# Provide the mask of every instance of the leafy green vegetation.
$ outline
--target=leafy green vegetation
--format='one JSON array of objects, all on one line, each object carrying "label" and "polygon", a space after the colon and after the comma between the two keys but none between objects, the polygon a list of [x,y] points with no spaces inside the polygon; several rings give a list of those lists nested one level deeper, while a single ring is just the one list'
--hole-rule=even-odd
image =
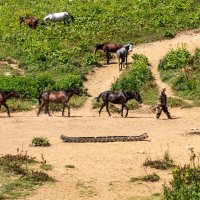
[{"label": "leafy green vegetation", "polygon": [[43,137],[34,137],[31,142],[31,146],[40,146],[44,147],[49,146],[51,145],[48,139]]},{"label": "leafy green vegetation", "polygon": [[159,65],[160,72],[162,80],[167,82],[172,85],[173,90],[179,95],[185,99],[188,99],[193,101],[195,106],[200,106],[200,100],[199,102],[200,92],[200,85],[199,87],[200,78],[199,74],[200,70],[200,49],[196,49],[195,53],[192,57],[189,52],[185,47],[180,47],[176,49],[173,49],[166,54],[166,55],[161,61]]},{"label": "leafy green vegetation", "polygon": [[[93,54],[93,48],[96,43],[100,43],[108,41],[114,41],[123,43],[132,42],[135,44],[156,40],[163,38],[171,38],[175,36],[178,31],[200,26],[200,2],[195,0],[164,1],[156,0],[147,1],[135,0],[128,1],[124,0],[117,1],[113,0],[104,1],[84,0],[69,1],[59,0],[59,3],[54,1],[33,1],[23,0],[23,2],[16,0],[3,0],[0,5],[0,12],[1,16],[0,23],[0,40],[1,44],[0,55],[1,60],[13,59],[17,60],[19,68],[23,70],[24,76],[20,75],[19,70],[12,69],[8,66],[4,66],[0,71],[2,76],[0,81],[1,89],[7,90],[14,87],[22,93],[24,98],[36,98],[39,91],[52,89],[58,90],[64,86],[64,88],[71,86],[74,80],[73,78],[78,76],[81,81],[86,80],[86,74],[95,66],[99,66],[99,61],[103,59],[103,53]],[[65,26],[62,22],[53,23],[49,22],[44,26],[41,25],[41,21],[48,13],[67,11],[74,15],[75,21]],[[40,22],[38,27],[34,30],[30,29],[27,25],[19,25],[19,17],[30,15],[38,18]],[[65,76],[70,81],[65,86]],[[14,75],[8,78],[5,74]],[[78,87],[82,86],[78,83]]]},{"label": "leafy green vegetation", "polygon": [[173,172],[173,179],[170,183],[170,186],[164,186],[164,200],[179,200],[177,199],[185,200],[190,199],[195,200],[199,199],[200,195],[200,166],[196,167],[193,167],[189,165],[186,165],[182,167],[180,166],[176,167],[172,172]]},{"label": "leafy green vegetation", "polygon": [[33,157],[28,156],[27,154],[18,153],[15,155],[8,154],[0,157],[0,199],[16,199],[19,197],[25,196],[31,193],[31,191],[35,189],[35,186],[40,185],[41,185],[46,182],[52,182],[55,180],[47,174],[41,171],[38,171],[37,169],[39,162]]},{"label": "leafy green vegetation", "polygon": [[[157,88],[152,75],[151,72],[147,57],[141,54],[134,54],[132,57],[134,61],[133,64],[129,65],[123,74],[118,78],[116,82],[112,84],[112,89],[115,90],[131,90],[129,91],[135,90],[139,90],[141,94],[143,101],[145,104],[154,105],[156,104],[157,96]],[[136,108],[138,104],[134,101],[132,101],[128,103],[128,104],[130,108]]]}]

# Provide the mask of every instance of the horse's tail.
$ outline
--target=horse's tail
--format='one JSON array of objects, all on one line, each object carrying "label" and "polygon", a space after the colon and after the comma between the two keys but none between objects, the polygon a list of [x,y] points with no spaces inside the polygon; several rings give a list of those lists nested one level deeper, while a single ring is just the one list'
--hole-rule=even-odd
[{"label": "horse's tail", "polygon": [[101,97],[102,93],[100,93],[98,97],[95,97],[96,101],[99,102],[99,98]]}]

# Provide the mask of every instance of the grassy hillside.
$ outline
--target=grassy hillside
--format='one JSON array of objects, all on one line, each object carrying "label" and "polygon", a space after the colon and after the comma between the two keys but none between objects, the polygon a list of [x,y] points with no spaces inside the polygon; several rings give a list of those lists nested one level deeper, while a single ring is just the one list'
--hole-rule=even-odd
[{"label": "grassy hillside", "polygon": [[[123,43],[130,42],[136,44],[164,38],[173,37],[177,31],[199,27],[200,23],[200,1],[196,0],[135,0],[106,0],[102,1],[88,0],[75,0],[71,1],[61,0],[56,1],[50,0],[2,0],[0,6],[0,40],[1,44],[0,53],[0,60],[5,60],[9,57],[17,60],[20,66],[25,72],[24,82],[30,79],[28,88],[34,88],[34,92],[39,92],[45,89],[61,89],[65,82],[65,77],[67,76],[72,78],[73,85],[77,85],[81,87],[86,74],[104,58],[102,53],[93,56],[93,48],[96,43],[108,41],[114,41]],[[75,21],[65,26],[62,22],[54,23],[49,22],[44,26],[40,23],[36,30],[31,29],[25,25],[19,26],[19,17],[30,15],[36,17],[41,21],[48,14],[54,12],[60,12],[67,11],[74,15]],[[15,84],[10,84],[7,87],[7,79],[13,79],[11,76],[10,78],[1,78],[1,89],[15,89]],[[13,73],[19,76],[19,73]],[[47,78],[50,82],[45,81]],[[35,84],[39,84],[35,88]],[[56,84],[50,85],[54,82]],[[20,86],[22,84],[16,83]],[[22,91],[25,89],[18,89]],[[23,95],[26,96],[27,92]],[[70,86],[70,80],[68,86]]]},{"label": "grassy hillside", "polygon": [[[26,0],[3,0],[0,9],[0,40],[3,45],[0,51],[0,58],[13,57],[19,60],[23,68],[30,72],[38,73],[47,70],[51,73],[60,75],[69,73],[80,74],[84,75],[90,69],[90,65],[94,64],[99,60],[98,56],[92,56],[92,49],[95,43],[108,41],[115,41],[125,43],[130,41],[136,44],[142,42],[160,39],[166,36],[171,36],[180,30],[198,27],[200,24],[200,2],[193,0],[142,0],[132,0],[128,1],[124,0],[108,0],[102,1],[82,0],[68,1],[64,0],[54,1],[50,0],[46,1],[36,0],[32,1]],[[54,12],[60,12],[63,11],[69,11],[75,18],[75,22],[68,25],[63,25],[63,23],[50,23],[45,26],[40,25],[36,30],[32,30],[26,26],[19,26],[19,17],[27,15],[36,16],[40,21],[48,14]]]}]

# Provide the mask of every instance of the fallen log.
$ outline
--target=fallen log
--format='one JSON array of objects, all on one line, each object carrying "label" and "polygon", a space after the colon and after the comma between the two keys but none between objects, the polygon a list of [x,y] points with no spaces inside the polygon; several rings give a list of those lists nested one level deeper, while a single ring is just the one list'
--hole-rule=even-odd
[{"label": "fallen log", "polygon": [[59,138],[65,142],[70,143],[83,143],[90,142],[88,143],[103,142],[123,142],[138,141],[142,141],[149,137],[147,133],[145,133],[138,136],[106,136],[90,137],[70,137],[63,135],[59,136],[61,137]]}]

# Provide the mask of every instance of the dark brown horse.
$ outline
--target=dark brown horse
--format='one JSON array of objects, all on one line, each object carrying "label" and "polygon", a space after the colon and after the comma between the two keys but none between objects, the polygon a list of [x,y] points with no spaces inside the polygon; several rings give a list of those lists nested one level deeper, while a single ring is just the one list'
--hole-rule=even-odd
[{"label": "dark brown horse", "polygon": [[81,96],[81,94],[80,90],[71,88],[67,90],[55,92],[45,92],[40,94],[38,99],[39,103],[39,106],[37,115],[38,117],[43,107],[45,106],[45,108],[49,116],[51,116],[49,110],[49,103],[63,104],[62,116],[64,116],[65,107],[69,108],[68,109],[68,117],[70,117],[70,108],[67,104],[70,99],[73,95],[74,94]]},{"label": "dark brown horse", "polygon": [[96,44],[94,48],[94,53],[95,55],[97,51],[100,50],[104,51],[106,54],[107,64],[109,64],[109,54],[110,52],[114,53],[119,49],[123,47],[123,45],[119,43],[104,43],[100,44]]},{"label": "dark brown horse", "polygon": [[13,97],[18,98],[20,98],[20,96],[19,92],[13,91],[0,91],[0,108],[2,104],[6,109],[9,117],[10,117],[10,113],[9,108],[6,103],[7,100]]},{"label": "dark brown horse", "polygon": [[109,104],[109,102],[115,104],[121,104],[122,106],[121,115],[123,118],[123,112],[124,106],[127,110],[125,117],[129,116],[128,115],[128,110],[129,110],[126,104],[130,99],[134,99],[134,98],[140,103],[142,103],[142,100],[140,95],[139,92],[135,91],[107,91],[103,92],[96,98],[98,102],[100,97],[102,98],[103,102],[100,108],[99,112],[99,116],[104,106],[106,106],[106,109],[110,117],[111,115],[108,108]]},{"label": "dark brown horse", "polygon": [[35,18],[30,16],[26,16],[24,17],[20,17],[20,24],[25,23],[23,24],[27,24],[30,28],[35,29],[37,28],[35,27],[37,27],[39,23],[38,19]]}]

